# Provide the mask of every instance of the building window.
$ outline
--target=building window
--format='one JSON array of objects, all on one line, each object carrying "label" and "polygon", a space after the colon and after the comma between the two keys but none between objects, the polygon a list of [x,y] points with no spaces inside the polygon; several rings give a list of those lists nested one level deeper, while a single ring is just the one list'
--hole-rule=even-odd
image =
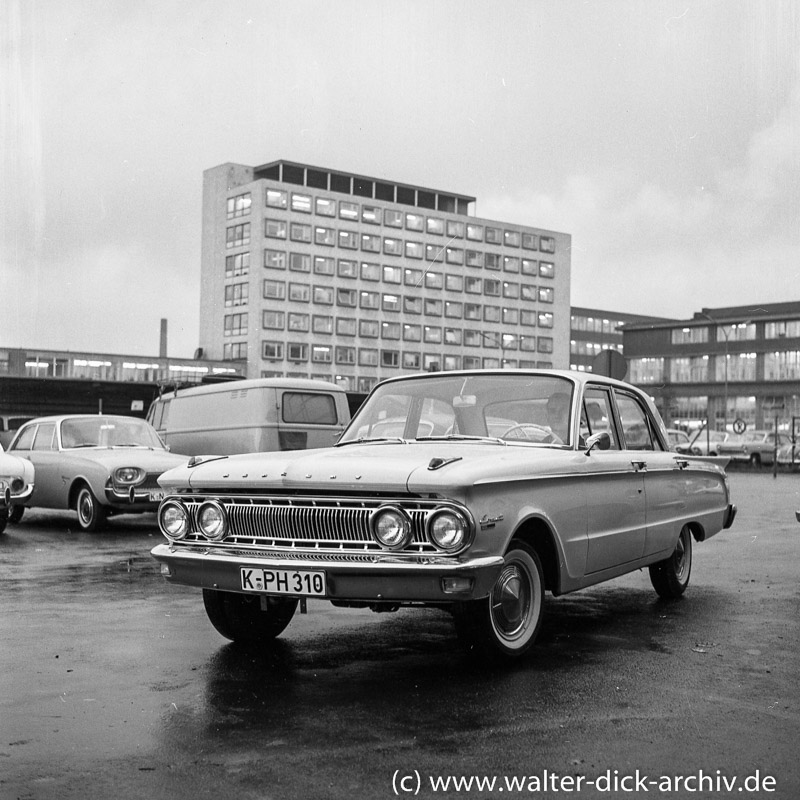
[{"label": "building window", "polygon": [[347,289],[337,288],[336,297],[338,306],[354,308],[357,306],[357,290],[353,289]]},{"label": "building window", "polygon": [[554,317],[553,313],[549,312],[538,312],[537,316],[538,326],[544,328],[552,328],[554,321]]},{"label": "building window", "polygon": [[527,233],[523,232],[521,236],[521,244],[524,249],[533,250],[537,250],[537,244],[536,235],[531,233]]},{"label": "building window", "polygon": [[377,282],[381,280],[381,266],[375,263],[361,262],[361,279],[366,281]]},{"label": "building window", "polygon": [[402,240],[393,238],[383,238],[383,251],[385,255],[401,256],[403,251],[403,244]]},{"label": "building window", "polygon": [[308,362],[308,345],[304,343],[289,343],[287,350],[287,360],[291,362]]},{"label": "building window", "polygon": [[264,234],[266,238],[287,239],[287,226],[286,221],[266,218],[265,221],[265,230]]},{"label": "building window", "polygon": [[314,232],[314,241],[316,245],[332,247],[336,244],[336,232],[333,228],[319,227],[315,227]]},{"label": "building window", "polygon": [[244,216],[250,214],[251,206],[251,192],[227,199],[227,218],[231,219]]},{"label": "building window", "polygon": [[418,231],[424,231],[424,217],[421,215],[413,213],[406,213],[405,218],[405,226],[407,230]]},{"label": "building window", "polygon": [[405,313],[414,314],[422,314],[422,297],[416,297],[404,296],[403,301],[403,309]]},{"label": "building window", "polygon": [[518,273],[520,270],[520,260],[518,257],[514,257],[506,256],[503,260],[503,268],[505,272]]},{"label": "building window", "polygon": [[670,380],[675,383],[707,382],[708,378],[708,355],[698,357],[690,357],[672,358],[670,361]]},{"label": "building window", "polygon": [[333,305],[334,299],[334,291],[333,287],[323,286],[313,286],[313,301],[315,304],[326,305]]},{"label": "building window", "polygon": [[224,301],[225,307],[232,307],[244,305],[248,304],[249,284],[245,283],[238,283],[225,286],[224,293]]},{"label": "building window", "polygon": [[362,208],[361,218],[364,223],[375,225],[379,225],[381,220],[381,212],[380,208],[369,205],[363,205]]},{"label": "building window", "polygon": [[311,269],[311,257],[309,254],[291,253],[289,260],[289,270],[297,272],[310,273]]},{"label": "building window", "polygon": [[486,226],[485,231],[485,242],[492,244],[502,244],[502,231],[498,228]]},{"label": "building window", "polygon": [[468,223],[466,227],[467,239],[472,241],[476,241],[483,242],[483,226],[475,224]]},{"label": "building window", "polygon": [[400,355],[399,351],[393,350],[381,350],[381,366],[388,368],[395,368],[399,367],[400,359]]},{"label": "building window", "polygon": [[424,254],[424,248],[423,243],[406,241],[405,244],[405,257],[410,258],[421,260]]},{"label": "building window", "polygon": [[378,292],[360,291],[360,308],[365,309],[378,309],[380,306],[380,295]]},{"label": "building window", "polygon": [[473,294],[483,294],[483,281],[481,278],[467,277],[465,283],[465,292]]},{"label": "building window", "polygon": [[249,245],[250,241],[250,222],[237,225],[226,228],[226,248],[230,248]]},{"label": "building window", "polygon": [[335,273],[335,262],[333,258],[328,257],[314,256],[314,274],[333,276]]},{"label": "building window", "polygon": [[449,220],[447,221],[446,232],[448,237],[452,239],[455,238],[463,239],[465,234],[465,226],[463,222]]},{"label": "building window", "polygon": [[264,254],[264,267],[268,269],[273,269],[286,270],[286,252],[268,249],[265,249]]},{"label": "building window", "polygon": [[462,368],[472,370],[481,368],[481,358],[478,356],[462,356]]},{"label": "building window", "polygon": [[383,221],[385,226],[395,228],[402,228],[403,224],[403,212],[390,209],[384,209],[383,216]]},{"label": "building window", "polygon": [[501,282],[498,280],[488,278],[484,280],[484,294],[493,297],[501,297]]},{"label": "building window", "polygon": [[437,326],[429,326],[425,325],[423,331],[423,341],[426,343],[431,343],[438,344],[442,343],[442,328]]},{"label": "building window", "polygon": [[463,277],[460,275],[449,274],[445,276],[445,287],[448,291],[457,292],[463,292]]},{"label": "building window", "polygon": [[420,354],[415,352],[403,352],[402,357],[402,365],[404,369],[418,370],[420,366]]},{"label": "building window", "polygon": [[327,198],[316,198],[315,205],[315,210],[318,216],[334,217],[336,212],[335,201]]},{"label": "building window", "polygon": [[338,266],[337,273],[339,277],[348,278],[358,278],[358,264],[355,260],[341,259],[338,262]]},{"label": "building window", "polygon": [[401,284],[402,280],[402,268],[400,267],[384,265],[382,269],[383,277],[383,282],[391,284]]},{"label": "building window", "polygon": [[365,234],[361,234],[361,250],[366,252],[381,253],[381,248],[382,240],[379,235]]},{"label": "building window", "polygon": [[286,289],[285,282],[265,279],[263,285],[263,297],[266,299],[272,299],[281,300],[285,299],[285,293]]},{"label": "building window", "polygon": [[464,252],[462,248],[446,247],[446,263],[454,265],[463,265],[464,261]]},{"label": "building window", "polygon": [[357,321],[353,318],[349,317],[345,318],[338,317],[336,320],[336,333],[340,336],[350,336],[352,337],[356,335],[357,327]]},{"label": "building window", "polygon": [[521,274],[529,276],[538,276],[538,262],[534,260],[522,258],[521,261]]},{"label": "building window", "polygon": [[444,221],[443,219],[428,217],[426,221],[426,231],[428,234],[439,235],[444,235]]},{"label": "building window", "polygon": [[236,343],[227,343],[223,344],[223,360],[247,360],[247,342],[238,342]]},{"label": "building window", "polygon": [[730,341],[750,341],[756,339],[756,327],[754,323],[736,323],[728,325],[718,325],[716,331],[716,338],[717,342]]},{"label": "building window", "polygon": [[538,292],[538,296],[539,302],[546,303],[554,303],[554,291],[552,287],[539,287]]},{"label": "building window", "polygon": [[309,302],[310,298],[310,288],[307,284],[295,283],[289,283],[289,300],[299,302]]},{"label": "building window", "polygon": [[556,249],[555,240],[553,237],[545,236],[539,236],[539,247],[540,251],[551,254],[555,253]]},{"label": "building window", "polygon": [[539,336],[537,342],[538,345],[537,350],[540,353],[545,353],[549,354],[553,352],[553,343],[554,341],[552,337],[547,337]]},{"label": "building window", "polygon": [[445,317],[459,319],[463,317],[463,303],[454,301],[445,301]]},{"label": "building window", "polygon": [[400,297],[392,294],[384,294],[382,297],[382,310],[389,312],[400,312]]},{"label": "building window", "polygon": [[358,235],[355,231],[339,230],[338,234],[339,246],[344,249],[357,250],[358,248]]},{"label": "building window", "polygon": [[665,377],[664,362],[664,358],[635,358],[629,360],[630,378],[630,382],[634,384],[657,383],[663,382]]},{"label": "building window", "polygon": [[245,252],[234,255],[226,256],[225,263],[225,277],[234,277],[243,276],[249,274],[250,256],[250,252]]},{"label": "building window", "polygon": [[538,296],[536,286],[532,285],[523,284],[521,287],[521,298],[526,301],[535,302]]},{"label": "building window", "polygon": [[404,281],[405,285],[418,288],[422,286],[424,273],[421,269],[405,268],[404,273]]},{"label": "building window", "polygon": [[519,313],[518,309],[514,308],[510,308],[504,307],[502,310],[502,320],[504,324],[508,324],[517,325],[519,322]]},{"label": "building window", "polygon": [[479,304],[465,303],[464,308],[464,318],[468,320],[479,321],[482,319],[482,306]]},{"label": "building window", "polygon": [[716,359],[715,378],[718,383],[727,380],[731,382],[754,381],[756,376],[756,353],[742,353],[727,356],[727,371],[725,367],[726,361],[725,356],[718,355]]},{"label": "building window", "polygon": [[512,282],[503,282],[503,297],[510,299],[519,299],[520,293],[520,289],[519,284]]},{"label": "building window", "polygon": [[302,194],[292,193],[291,200],[291,207],[292,211],[310,214],[312,209],[312,197],[308,195]]},{"label": "building window", "polygon": [[378,350],[371,348],[359,348],[358,355],[358,362],[360,366],[377,366],[378,362]]},{"label": "building window", "polygon": [[266,189],[266,195],[265,202],[268,207],[283,209],[288,209],[288,196],[287,192],[273,189]]},{"label": "building window", "polygon": [[484,307],[484,321],[489,322],[494,322],[499,323],[501,319],[501,307],[488,305]]},{"label": "building window", "polygon": [[791,380],[796,380],[800,378],[800,351],[795,350],[793,351],[785,351],[766,353],[764,356],[764,376],[766,381]]},{"label": "building window", "polygon": [[248,313],[242,313],[238,314],[224,315],[224,336],[243,335],[247,333],[248,321]]},{"label": "building window", "polygon": [[764,335],[766,339],[777,339],[775,338],[787,339],[800,338],[800,320],[784,320],[786,321],[770,322],[765,323]]},{"label": "building window", "polygon": [[554,264],[551,262],[545,262],[541,261],[539,264],[539,275],[540,277],[552,279],[554,276]]},{"label": "building window", "polygon": [[332,347],[325,345],[313,345],[311,351],[311,359],[313,363],[332,363]]},{"label": "building window", "polygon": [[385,340],[400,340],[401,327],[399,322],[381,322],[381,338]]},{"label": "building window", "polygon": [[265,329],[283,330],[285,326],[285,316],[283,311],[278,311],[264,310],[262,316],[262,327]]},{"label": "building window", "polygon": [[425,287],[428,289],[442,290],[444,284],[443,280],[443,276],[441,273],[433,272],[426,272],[424,276]]},{"label": "building window", "polygon": [[468,347],[480,347],[483,343],[483,337],[481,331],[473,329],[468,329],[464,331],[464,345]]},{"label": "building window", "polygon": [[262,359],[270,361],[283,360],[284,345],[280,342],[268,341],[262,341]]},{"label": "building window", "polygon": [[403,324],[403,341],[420,342],[422,333],[420,325],[408,324]]},{"label": "building window", "polygon": [[358,204],[346,201],[340,201],[339,206],[339,217],[342,219],[353,220],[357,220],[359,215],[359,208]]},{"label": "building window", "polygon": [[356,360],[356,351],[354,347],[350,346],[336,346],[335,351],[335,363],[341,365],[354,365]]},{"label": "building window", "polygon": [[445,327],[444,332],[444,340],[445,344],[461,346],[462,342],[462,330],[458,328]]},{"label": "building window", "polygon": [[495,253],[485,253],[485,267],[487,270],[491,270],[500,271],[500,258],[499,254]]},{"label": "building window", "polygon": [[364,338],[378,338],[380,327],[379,322],[375,320],[362,320],[359,321],[359,335]]},{"label": "building window", "polygon": [[482,268],[484,265],[484,255],[482,251],[468,250],[466,252],[466,265],[470,267],[475,267]]},{"label": "building window", "polygon": [[424,311],[425,315],[434,316],[442,316],[443,310],[443,300],[424,298]]},{"label": "building window", "polygon": [[307,224],[297,223],[291,223],[290,230],[290,238],[292,241],[304,243],[311,243],[312,239],[312,226]]},{"label": "building window", "polygon": [[503,235],[503,242],[505,246],[519,248],[520,244],[521,235],[519,231],[504,230]]},{"label": "building window", "polygon": [[288,316],[288,327],[289,331],[298,332],[309,332],[309,314],[292,312]]}]

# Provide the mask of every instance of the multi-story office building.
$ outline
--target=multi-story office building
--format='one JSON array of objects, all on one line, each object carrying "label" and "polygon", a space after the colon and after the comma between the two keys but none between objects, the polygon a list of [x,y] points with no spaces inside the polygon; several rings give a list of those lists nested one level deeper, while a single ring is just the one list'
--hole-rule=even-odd
[{"label": "multi-story office building", "polygon": [[571,310],[570,341],[570,369],[591,372],[596,359],[604,351],[609,350],[624,353],[622,327],[627,324],[647,322],[652,320],[667,321],[666,319],[586,307],[572,306]]},{"label": "multi-story office building", "polygon": [[323,378],[358,392],[370,389],[376,381],[401,372],[526,366],[567,367],[569,362],[570,235],[474,217],[472,197],[278,160],[257,168],[227,163],[204,172],[200,345],[209,358],[246,362],[248,377],[275,376]]},{"label": "multi-story office building", "polygon": [[710,427],[721,430],[731,427],[735,419],[742,419],[748,428],[773,429],[777,417],[780,427],[788,426],[793,418],[800,415],[800,301],[735,307],[704,308],[689,320],[626,324],[624,328],[624,351],[629,365],[628,380],[646,389],[655,399],[667,424],[695,425],[708,419]]}]

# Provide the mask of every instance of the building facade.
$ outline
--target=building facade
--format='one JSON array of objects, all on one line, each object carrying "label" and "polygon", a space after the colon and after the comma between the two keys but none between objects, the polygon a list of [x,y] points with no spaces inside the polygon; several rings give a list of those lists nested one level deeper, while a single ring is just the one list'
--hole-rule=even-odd
[{"label": "building facade", "polygon": [[225,164],[204,172],[203,195],[200,346],[212,359],[245,363],[248,377],[309,377],[330,380],[352,391],[367,391],[379,380],[403,372],[502,367],[569,366],[570,235],[474,217],[475,198],[278,160],[259,167]]},{"label": "building facade", "polygon": [[735,420],[742,420],[749,429],[774,429],[776,422],[781,429],[791,429],[793,418],[800,415],[800,301],[736,307],[704,308],[686,321],[656,321],[628,324],[623,328],[624,350],[629,365],[628,380],[645,389],[654,397],[667,425],[694,427],[706,421],[712,429],[730,430]]},{"label": "building facade", "polygon": [[591,372],[596,359],[604,351],[609,350],[624,354],[623,326],[632,323],[641,323],[653,320],[666,321],[666,319],[586,307],[572,306],[570,328],[570,369]]}]

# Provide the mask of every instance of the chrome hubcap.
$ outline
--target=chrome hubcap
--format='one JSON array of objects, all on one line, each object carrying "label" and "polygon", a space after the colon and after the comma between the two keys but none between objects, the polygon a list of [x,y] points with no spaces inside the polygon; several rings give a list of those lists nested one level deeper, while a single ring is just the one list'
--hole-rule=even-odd
[{"label": "chrome hubcap", "polygon": [[498,633],[506,639],[513,639],[526,629],[531,607],[531,594],[529,581],[518,565],[511,564],[506,566],[496,584],[492,594],[492,617]]}]

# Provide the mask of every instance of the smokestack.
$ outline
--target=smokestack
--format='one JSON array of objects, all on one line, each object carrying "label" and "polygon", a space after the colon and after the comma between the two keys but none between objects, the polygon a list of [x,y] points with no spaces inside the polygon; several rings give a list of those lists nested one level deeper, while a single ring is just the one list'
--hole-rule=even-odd
[{"label": "smokestack", "polygon": [[159,358],[167,358],[167,319],[163,317],[160,321],[160,337]]}]

